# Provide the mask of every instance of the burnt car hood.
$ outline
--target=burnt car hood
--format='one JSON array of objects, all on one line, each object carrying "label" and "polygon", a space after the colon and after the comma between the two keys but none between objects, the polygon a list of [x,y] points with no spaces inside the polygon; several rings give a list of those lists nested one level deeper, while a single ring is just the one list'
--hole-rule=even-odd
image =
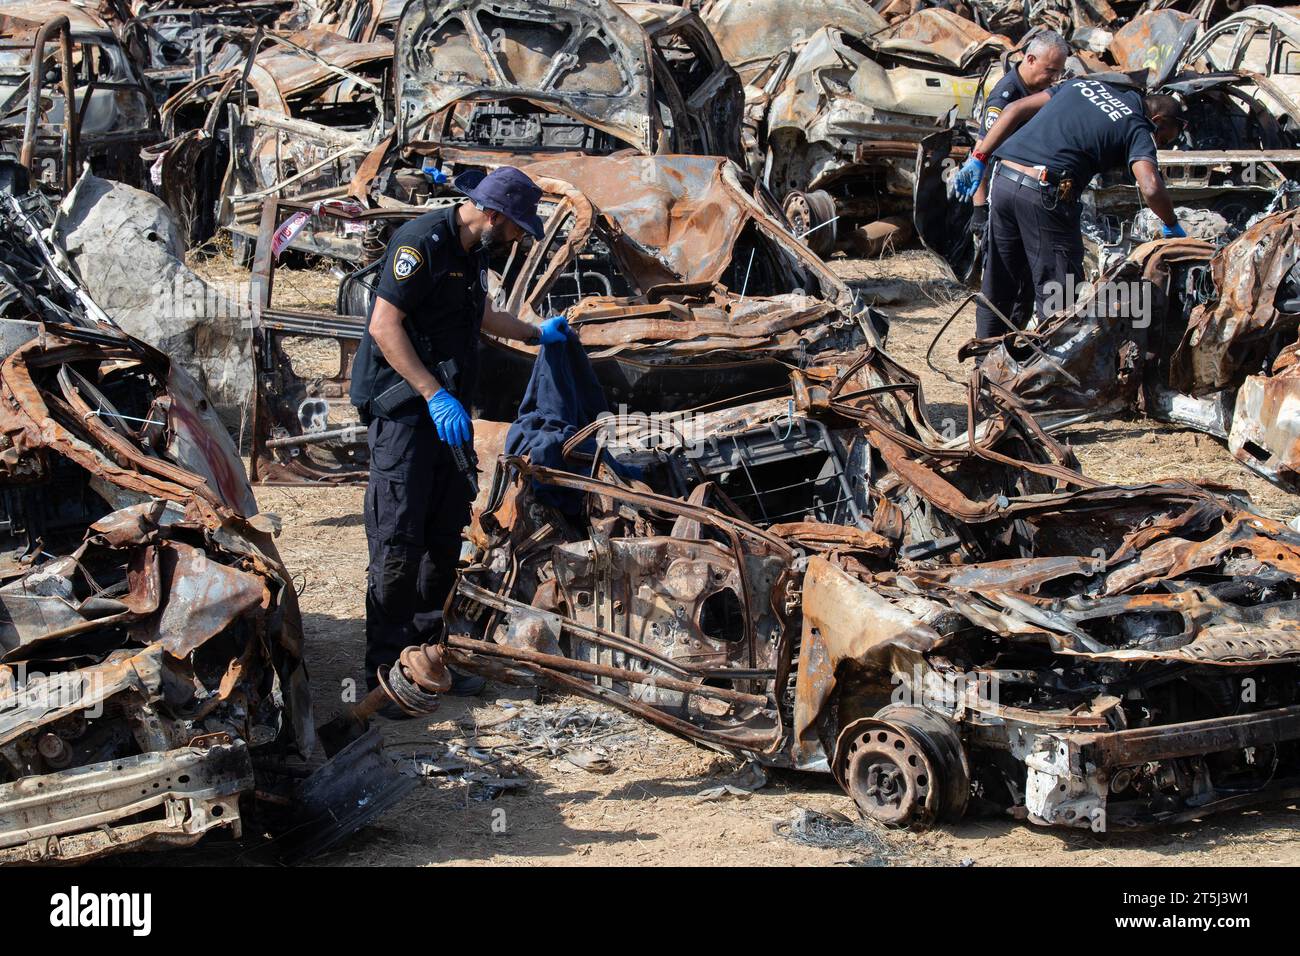
[{"label": "burnt car hood", "polygon": [[[269,75],[280,95],[288,98],[322,84],[339,81],[340,73],[288,46],[275,45],[261,50],[254,62]],[[354,43],[324,27],[316,26],[286,36],[287,40],[315,54],[332,66],[345,70],[354,71],[369,64],[389,60],[393,54],[392,44],[387,41]],[[244,57],[236,55],[231,65],[242,65]]]},{"label": "burnt car hood", "polygon": [[975,64],[1005,52],[1010,46],[1006,38],[988,31],[971,21],[943,8],[926,8],[863,40],[879,54],[899,57],[944,68],[967,71]]},{"label": "burnt car hood", "polygon": [[438,139],[423,132],[429,120],[459,101],[523,99],[555,112],[570,115],[607,132],[641,152],[654,152],[652,53],[645,31],[611,0],[597,0],[580,6],[559,0],[488,2],[481,0],[417,0],[408,5],[396,29],[395,48],[398,145]]},{"label": "burnt car hood", "polygon": [[805,40],[818,30],[829,26],[870,36],[887,28],[887,23],[866,0],[830,0],[826,2],[792,2],[788,0],[708,0],[701,10],[701,17],[711,29],[726,60],[748,81],[774,57],[785,52],[792,44]]}]

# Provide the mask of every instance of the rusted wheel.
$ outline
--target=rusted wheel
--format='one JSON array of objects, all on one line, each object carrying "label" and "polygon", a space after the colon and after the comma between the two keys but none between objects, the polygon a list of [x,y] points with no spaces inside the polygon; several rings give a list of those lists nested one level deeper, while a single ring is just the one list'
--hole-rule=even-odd
[{"label": "rusted wheel", "polygon": [[843,729],[836,744],[833,766],[836,778],[855,802],[862,816],[890,827],[923,829],[939,821],[955,819],[964,811],[971,787],[960,740],[950,724],[925,710],[909,707],[888,707],[874,717],[857,720]]},{"label": "rusted wheel", "polygon": [[803,240],[815,254],[824,259],[833,253],[836,245],[837,229],[834,197],[822,189],[809,192],[793,191],[786,196],[783,206],[784,215],[793,232]]}]

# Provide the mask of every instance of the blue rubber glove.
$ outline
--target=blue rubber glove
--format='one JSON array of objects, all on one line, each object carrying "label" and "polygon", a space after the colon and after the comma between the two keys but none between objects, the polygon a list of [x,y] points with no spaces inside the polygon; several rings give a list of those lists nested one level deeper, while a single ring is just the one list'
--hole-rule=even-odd
[{"label": "blue rubber glove", "polygon": [[441,389],[427,401],[429,414],[434,423],[439,438],[448,445],[459,446],[472,441],[472,422],[462,404],[445,389]]},{"label": "blue rubber glove", "polygon": [[986,169],[986,163],[972,155],[960,169],[955,179],[955,193],[958,198],[968,201],[975,193],[983,179]]},{"label": "blue rubber glove", "polygon": [[566,318],[562,316],[555,316],[542,321],[539,332],[539,340],[541,344],[552,344],[565,341],[570,331]]},{"label": "blue rubber glove", "polygon": [[1172,226],[1162,224],[1161,231],[1162,238],[1186,238],[1187,234],[1180,224],[1176,223]]}]

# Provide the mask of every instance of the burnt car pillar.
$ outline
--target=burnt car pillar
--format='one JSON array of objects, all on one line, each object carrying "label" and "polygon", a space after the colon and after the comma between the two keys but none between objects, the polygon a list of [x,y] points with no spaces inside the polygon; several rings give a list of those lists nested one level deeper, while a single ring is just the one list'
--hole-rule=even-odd
[{"label": "burnt car pillar", "polygon": [[20,157],[21,164],[33,175],[38,171],[34,168],[38,120],[40,109],[45,47],[52,37],[57,36],[65,107],[65,134],[63,138],[62,170],[65,190],[70,191],[76,182],[79,121],[74,90],[75,76],[72,55],[71,27],[67,16],[58,16],[44,23],[33,39],[23,136]]}]

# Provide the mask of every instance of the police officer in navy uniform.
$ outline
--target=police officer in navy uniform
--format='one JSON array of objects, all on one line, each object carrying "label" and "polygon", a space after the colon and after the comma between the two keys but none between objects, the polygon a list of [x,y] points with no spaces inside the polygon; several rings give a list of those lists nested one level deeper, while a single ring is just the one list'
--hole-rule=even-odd
[{"label": "police officer in navy uniform", "polygon": [[[350,395],[368,429],[370,472],[363,511],[369,552],[366,604],[366,680],[373,689],[378,669],[390,667],[403,648],[428,640],[451,588],[473,497],[470,482],[457,470],[451,449],[472,441],[472,424],[465,407],[475,387],[477,342],[481,330],[502,338],[545,343],[562,341],[570,332],[563,317],[549,319],[538,326],[495,308],[485,293],[488,256],[527,235],[540,239],[543,227],[536,211],[541,190],[521,171],[506,166],[490,173],[464,172],[454,184],[470,201],[425,214],[402,225],[391,237],[372,301],[366,329],[354,361]],[[482,689],[482,678],[455,674],[451,693],[472,694]],[[451,371],[448,360],[455,364],[455,381],[439,381],[438,374]]]},{"label": "police officer in navy uniform", "polygon": [[[1185,236],[1158,168],[1157,148],[1171,145],[1186,128],[1181,102],[1169,95],[1145,95],[1125,77],[1111,74],[1073,79],[1020,100],[1005,108],[955,178],[956,195],[970,199],[986,173],[991,156],[998,159],[991,178],[989,224],[982,288],[984,298],[1018,328],[1024,328],[1035,308],[1041,319],[1073,303],[1065,298],[1084,279],[1079,197],[1096,173],[1123,166],[1132,171],[1142,198],[1163,223],[1162,237]],[[977,307],[976,338],[986,338],[1010,331],[983,301]]]},{"label": "police officer in navy uniform", "polygon": [[[991,131],[1002,111],[1016,101],[1051,87],[1061,79],[1071,50],[1066,40],[1058,33],[1047,30],[1035,35],[1026,46],[1022,60],[1001,78],[988,96],[978,119],[981,135]],[[987,202],[988,178],[986,174],[975,193],[971,229],[976,241],[982,243],[988,223],[988,207]]]}]

